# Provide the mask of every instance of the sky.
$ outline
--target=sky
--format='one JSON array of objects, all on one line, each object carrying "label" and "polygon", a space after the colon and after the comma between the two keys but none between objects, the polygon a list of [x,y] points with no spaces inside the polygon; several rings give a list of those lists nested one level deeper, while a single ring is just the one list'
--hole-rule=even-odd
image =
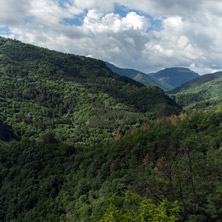
[{"label": "sky", "polygon": [[16,39],[21,41],[54,50],[101,59],[109,62],[123,68],[131,68],[139,70],[146,73],[157,71],[169,67],[187,67],[201,74],[216,72],[222,69],[222,0],[0,0],[0,36]]}]

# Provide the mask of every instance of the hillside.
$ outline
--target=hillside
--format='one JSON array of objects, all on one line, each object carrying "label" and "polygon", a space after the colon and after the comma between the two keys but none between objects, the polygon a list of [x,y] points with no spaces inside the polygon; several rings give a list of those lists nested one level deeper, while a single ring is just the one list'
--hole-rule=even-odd
[{"label": "hillside", "polygon": [[54,133],[57,139],[61,140],[86,144],[91,144],[113,140],[118,131],[123,133],[131,127],[137,127],[141,124],[157,117],[177,113],[182,109],[157,87],[147,87],[137,82],[126,77],[116,75],[108,69],[104,62],[94,59],[56,52],[26,44],[11,39],[0,38],[0,113],[7,124],[12,127],[17,137],[20,138],[24,136],[40,140],[42,136],[50,131]]},{"label": "hillside", "polygon": [[174,88],[179,86],[189,81],[198,77],[200,75],[194,72],[189,69],[180,67],[174,67],[172,68],[167,68],[162,70],[155,73],[151,73],[150,75],[155,78],[162,81],[171,86]]},{"label": "hillside", "polygon": [[188,82],[181,86],[175,89],[170,92],[179,104],[187,109],[204,109],[210,106],[214,106],[217,105],[222,104],[222,92],[221,88],[222,82],[222,72],[216,72],[218,73],[204,75],[197,78]]},{"label": "hillside", "polygon": [[160,80],[156,79],[151,76],[141,72],[137,70],[131,69],[125,69],[114,66],[114,65],[107,62],[106,61],[106,65],[111,69],[111,71],[122,76],[125,76],[130,78],[143,84],[147,86],[157,86],[164,90],[164,91],[168,91],[174,88],[166,83],[165,83]]},{"label": "hillside", "polygon": [[199,77],[189,81],[178,87],[170,91],[170,93],[176,93],[184,91],[189,90],[192,88],[194,88],[211,81],[215,79],[220,78],[222,75],[221,71],[216,73],[210,74],[206,74],[202,76],[199,76]]},{"label": "hillside", "polygon": [[[221,220],[222,174],[222,104],[203,111],[185,112],[157,86],[145,86],[127,77],[117,75],[110,70],[103,61],[89,58],[56,52],[0,37],[0,221],[5,222],[80,222],[153,221],[189,222],[194,221],[213,222]],[[218,105],[221,97],[222,72],[197,78],[175,90],[176,94],[170,94],[187,109],[187,105],[199,108],[201,104],[214,101]]]},{"label": "hillside", "polygon": [[[157,216],[179,212],[181,221],[201,221],[206,222],[221,221],[222,169],[222,139],[221,135],[222,127],[222,112],[201,112],[188,116],[184,114],[161,119],[138,130],[133,130],[116,142],[90,147],[84,147],[53,141],[44,140],[40,142],[32,141],[26,139],[19,142],[0,143],[0,221],[7,221],[37,222],[41,221],[54,222],[72,222],[81,221],[86,222],[123,221],[120,214],[126,214],[129,222],[134,221],[138,208],[139,197],[132,194],[128,195],[126,202],[123,198],[123,193],[128,190],[139,195],[142,200],[146,220],[137,221],[178,221],[174,217],[169,220],[149,220],[149,215],[157,214]],[[160,205],[159,211],[151,211],[153,204]],[[170,206],[165,200],[175,203],[173,210],[169,210]]]}]

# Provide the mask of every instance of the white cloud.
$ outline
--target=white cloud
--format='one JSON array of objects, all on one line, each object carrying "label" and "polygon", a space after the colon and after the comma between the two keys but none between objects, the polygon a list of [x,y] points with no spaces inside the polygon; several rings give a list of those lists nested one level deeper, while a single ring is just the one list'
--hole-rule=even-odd
[{"label": "white cloud", "polygon": [[[13,36],[23,41],[31,43],[52,49],[84,55],[88,55],[112,62],[119,66],[135,68],[147,72],[159,69],[163,67],[182,66],[190,67],[202,73],[210,71],[221,69],[221,56],[222,46],[221,42],[222,30],[222,4],[221,0],[188,0],[184,1],[172,0],[142,0],[138,1],[132,0],[89,0],[85,1],[79,0],[63,0],[63,8],[59,5],[58,0],[31,0],[27,1],[23,0],[0,0],[0,27],[8,26],[11,32],[10,36]],[[65,25],[63,21],[68,18],[73,19],[77,18],[81,15],[82,25]],[[124,6],[127,11],[125,16],[119,15],[114,11],[116,4]],[[158,18],[161,25],[155,30],[154,20]],[[23,19],[30,16],[33,19],[28,24]],[[152,19],[144,15],[146,14],[152,16]]]},{"label": "white cloud", "polygon": [[111,13],[104,15],[100,13],[95,10],[89,10],[89,11],[86,17],[85,16],[83,27],[90,30],[94,33],[96,34],[100,34],[105,32],[110,33],[118,33],[116,32],[122,33],[128,30],[132,30],[141,31],[145,32],[149,26],[149,22],[144,16],[140,16],[135,13],[136,12],[131,12],[126,15],[126,17],[122,18],[118,15],[113,13]]},{"label": "white cloud", "polygon": [[0,24],[14,25],[19,23],[20,21],[21,23],[22,18],[27,15],[27,11],[30,6],[29,1],[22,0],[18,1],[12,0],[0,0]]},{"label": "white cloud", "polygon": [[149,23],[147,19],[146,19],[142,16],[137,15],[135,12],[131,12],[123,19],[123,23],[130,28],[134,28],[132,29],[136,30],[140,31],[138,30],[146,31],[149,25]]}]

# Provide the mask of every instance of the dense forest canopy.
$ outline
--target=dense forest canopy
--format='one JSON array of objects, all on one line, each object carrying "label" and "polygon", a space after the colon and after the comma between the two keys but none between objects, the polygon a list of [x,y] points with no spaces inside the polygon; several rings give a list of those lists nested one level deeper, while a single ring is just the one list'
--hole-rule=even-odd
[{"label": "dense forest canopy", "polygon": [[[52,135],[48,135],[40,142],[31,141],[27,138],[19,142],[13,141],[9,143],[2,142],[0,148],[1,165],[0,216],[0,221],[98,221],[112,213],[112,209],[120,213],[117,218],[129,213],[127,208],[136,213],[141,202],[151,201],[164,210],[178,209],[180,220],[187,221],[220,221],[221,215],[222,154],[221,149],[222,139],[221,135],[222,129],[222,111],[216,112],[212,111],[208,113],[200,112],[188,115],[186,114],[160,119],[136,131],[130,131],[122,138],[109,144],[97,145],[93,147],[77,146],[55,140]],[[139,195],[137,201],[133,203],[124,202],[124,192],[128,190]],[[178,202],[176,206],[170,205],[167,209],[162,206],[165,200],[172,204]],[[112,199],[115,192],[117,199]],[[171,215],[178,216],[177,212]]]},{"label": "dense forest canopy", "polygon": [[150,86],[145,86],[126,77],[119,76],[111,72],[104,62],[99,60],[52,51],[30,45],[24,44],[18,41],[8,39],[0,38],[0,113],[4,121],[13,128],[17,137],[26,136],[39,139],[41,136],[49,131],[53,131],[60,140],[64,140],[86,144],[92,144],[104,141],[108,142],[114,138],[117,132],[125,133],[126,130],[132,127],[138,127],[138,125],[160,116],[178,113],[181,109],[177,104],[166,95],[159,88]]}]

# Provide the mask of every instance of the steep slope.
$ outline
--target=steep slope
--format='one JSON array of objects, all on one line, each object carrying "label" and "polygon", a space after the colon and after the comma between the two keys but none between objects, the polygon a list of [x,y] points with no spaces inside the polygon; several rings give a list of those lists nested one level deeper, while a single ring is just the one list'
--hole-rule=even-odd
[{"label": "steep slope", "polygon": [[167,68],[158,72],[149,74],[151,75],[151,76],[168,84],[174,88],[179,86],[189,81],[198,77],[200,75],[194,72],[189,69],[180,67],[174,67],[172,68]]},{"label": "steep slope", "polygon": [[114,65],[107,62],[106,61],[106,65],[111,69],[111,71],[122,76],[124,76],[128,77],[145,85],[153,86],[157,86],[164,90],[164,91],[168,91],[174,88],[166,83],[165,83],[160,80],[156,79],[151,76],[141,72],[137,70],[131,69],[125,69],[114,66]]},{"label": "steep slope", "polygon": [[151,118],[155,118],[159,116],[172,114],[180,111],[179,106],[167,96],[158,87],[145,87],[141,84],[126,77],[116,75],[108,69],[105,62],[89,58],[56,52],[26,44],[11,39],[0,38],[0,98],[1,96],[0,105],[1,109],[0,114],[2,114],[8,125],[12,126],[17,135],[21,137],[23,135],[34,138],[40,138],[50,130],[60,139],[86,144],[90,144],[109,141],[114,138],[117,132],[124,132],[130,127],[135,127]]},{"label": "steep slope", "polygon": [[181,86],[175,89],[170,92],[174,97],[177,102],[182,106],[185,107],[187,106],[188,109],[204,108],[214,105],[222,104],[222,92],[221,88],[222,82],[222,72],[216,72],[218,73],[204,75],[197,78],[188,82]]}]

